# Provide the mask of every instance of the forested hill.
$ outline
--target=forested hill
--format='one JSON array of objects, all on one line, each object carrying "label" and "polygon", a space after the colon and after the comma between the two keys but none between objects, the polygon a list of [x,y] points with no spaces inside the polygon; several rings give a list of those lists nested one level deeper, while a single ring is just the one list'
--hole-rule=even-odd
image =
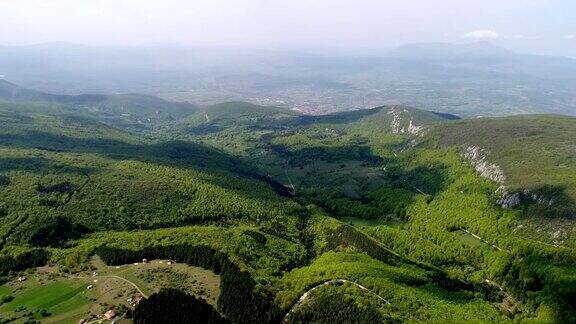
[{"label": "forested hill", "polygon": [[523,209],[525,217],[519,229],[558,242],[569,240],[576,235],[574,219],[576,215],[576,148],[576,118],[557,115],[527,115],[502,118],[486,118],[466,120],[434,128],[427,138],[427,144],[433,143],[442,147],[457,147],[463,156],[482,174],[500,184],[503,197],[498,202],[505,207]]},{"label": "forested hill", "polygon": [[135,94],[101,95],[103,94],[63,95],[50,94],[24,88],[4,80],[0,79],[0,101],[15,103],[50,105],[61,106],[77,113],[89,114],[94,118],[108,121],[120,125],[127,123],[145,125],[154,124],[160,121],[167,121],[187,116],[193,113],[198,107],[188,103],[169,102],[154,96]]},{"label": "forested hill", "polygon": [[[396,322],[534,322],[563,323],[576,321],[576,241],[573,234],[574,220],[565,213],[573,200],[574,124],[571,119],[554,116],[535,116],[469,120],[403,106],[389,106],[314,117],[283,109],[235,102],[183,111],[183,118],[158,118],[153,124],[111,117],[82,104],[14,98],[0,102],[0,278],[0,319],[28,319],[73,321],[100,316],[107,309],[113,309],[122,317],[146,318],[158,315],[154,310],[177,296],[212,320],[238,323],[359,322],[363,323]],[[105,293],[114,288],[112,277],[149,285],[148,300],[137,307]],[[508,202],[518,191],[527,196],[548,185],[557,190],[553,200]],[[37,305],[26,296],[51,287],[50,294],[65,296]],[[191,289],[183,271],[212,271],[193,280],[202,289]],[[216,292],[205,302],[207,286]],[[162,287],[183,290],[158,293]],[[24,283],[16,279],[25,275],[31,278]],[[194,318],[193,314],[183,313],[181,318]],[[140,277],[129,272],[142,269]],[[84,283],[94,285],[89,292]]]},{"label": "forested hill", "polygon": [[427,127],[440,122],[460,119],[456,115],[443,114],[406,107],[393,105],[361,110],[356,110],[323,115],[305,115],[295,111],[276,107],[260,106],[248,103],[238,102],[229,102],[208,107],[175,124],[175,129],[185,129],[189,133],[196,135],[201,135],[245,127],[255,130],[274,130],[285,129],[296,130],[302,127],[314,127],[324,125],[334,125],[341,128],[357,127],[379,132],[398,134],[415,134]]}]

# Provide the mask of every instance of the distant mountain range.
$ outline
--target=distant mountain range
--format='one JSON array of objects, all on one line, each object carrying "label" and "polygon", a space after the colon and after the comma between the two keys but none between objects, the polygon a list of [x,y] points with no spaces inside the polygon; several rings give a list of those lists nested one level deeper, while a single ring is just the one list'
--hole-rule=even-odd
[{"label": "distant mountain range", "polygon": [[132,94],[105,95],[99,94],[63,95],[51,94],[25,88],[4,80],[0,80],[0,101],[15,103],[33,103],[48,104],[76,112],[87,114],[100,119],[105,118],[114,124],[123,123],[129,123],[145,125],[158,121],[170,120],[188,115],[197,109],[194,105],[182,102],[170,102],[150,95]]},{"label": "distant mountain range", "polygon": [[97,47],[60,43],[15,47],[0,47],[0,74],[6,79],[27,87],[54,93],[78,94],[85,93],[143,93],[177,101],[187,101],[202,105],[208,105],[225,101],[246,101],[258,104],[283,106],[313,113],[322,113],[392,104],[404,104],[418,108],[467,116],[495,116],[541,112],[576,115],[576,59],[519,54],[484,42],[465,44],[411,44],[373,57],[333,57],[328,53],[321,55],[281,51],[229,48],[207,48],[175,46]]}]

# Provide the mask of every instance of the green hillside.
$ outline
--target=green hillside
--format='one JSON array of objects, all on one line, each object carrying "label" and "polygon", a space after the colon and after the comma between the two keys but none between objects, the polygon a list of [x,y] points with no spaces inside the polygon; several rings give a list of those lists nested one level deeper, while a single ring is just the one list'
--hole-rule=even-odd
[{"label": "green hillside", "polygon": [[278,118],[282,117],[295,116],[300,115],[296,112],[281,108],[266,106],[261,106],[244,102],[227,102],[206,107],[204,111],[210,121],[227,121],[230,123],[248,121],[257,122],[256,118]]},{"label": "green hillside", "polygon": [[526,218],[519,230],[524,231],[539,232],[543,239],[552,242],[573,242],[572,238],[576,235],[574,228],[574,217],[576,213],[576,164],[575,144],[576,132],[576,119],[572,117],[549,115],[531,115],[492,119],[487,118],[462,121],[436,128],[430,135],[431,141],[440,146],[456,146],[464,155],[467,148],[474,146],[479,148],[482,156],[488,163],[498,166],[502,171],[504,178],[501,184],[505,186],[509,196],[517,193],[519,199],[518,204],[515,208],[522,209]]},{"label": "green hillside", "polygon": [[157,97],[139,94],[101,95],[97,94],[79,95],[74,96],[49,94],[24,88],[4,80],[0,80],[0,102],[30,104],[50,105],[54,108],[78,114],[86,115],[99,120],[122,127],[137,129],[154,125],[161,121],[168,121],[191,115],[198,108],[188,103],[179,103],[166,101]]},{"label": "green hillside", "polygon": [[[481,176],[462,154],[468,145],[485,147],[486,159],[502,165],[510,191],[541,186],[564,186],[568,198],[575,188],[569,173],[573,145],[571,120],[544,116],[458,121],[456,117],[396,105],[323,116],[307,116],[286,110],[243,103],[229,103],[208,107],[176,120],[161,119],[152,127],[132,128],[101,117],[101,112],[86,113],[85,106],[37,102],[0,103],[0,276],[6,284],[0,286],[0,319],[16,321],[37,320],[45,321],[94,319],[108,309],[115,309],[121,319],[130,316],[139,284],[156,276],[169,279],[170,287],[189,291],[190,284],[166,265],[201,267],[218,275],[215,309],[232,323],[363,322],[536,322],[559,323],[576,321],[576,242],[568,237],[559,243],[530,228],[539,222],[548,226],[570,223],[565,214],[538,215],[533,204],[501,208],[501,184]],[[44,284],[61,288],[53,294],[60,301],[42,311],[40,302],[21,302]],[[127,265],[161,264],[163,270],[150,270],[137,278]],[[93,291],[79,294],[78,282],[90,284]],[[524,180],[522,171],[538,176],[540,180]],[[60,305],[69,292],[74,305]],[[31,277],[25,284],[15,279],[23,275]],[[162,304],[162,293],[149,300]]]}]

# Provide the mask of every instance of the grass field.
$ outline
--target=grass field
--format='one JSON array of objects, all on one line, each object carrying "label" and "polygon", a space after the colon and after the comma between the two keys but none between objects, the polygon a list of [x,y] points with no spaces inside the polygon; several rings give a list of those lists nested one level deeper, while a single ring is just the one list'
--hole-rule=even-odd
[{"label": "grass field", "polygon": [[458,239],[464,243],[473,247],[481,248],[485,248],[489,247],[489,245],[475,237],[471,234],[463,230],[456,230],[452,232],[452,233],[458,237]]},{"label": "grass field", "polygon": [[[215,307],[219,294],[220,277],[210,271],[202,268],[189,266],[185,264],[177,263],[168,264],[167,260],[152,260],[148,263],[131,264],[118,267],[107,266],[96,256],[92,263],[96,267],[97,277],[102,279],[98,281],[102,284],[110,281],[115,282],[109,289],[115,290],[113,285],[126,286],[126,282],[117,282],[122,280],[111,276],[117,276],[126,279],[134,284],[147,296],[148,296],[166,287],[182,289],[204,299]],[[118,298],[110,300],[118,302]],[[121,293],[118,290],[116,294]],[[132,290],[133,286],[128,289]]]},{"label": "grass field", "polygon": [[[88,299],[86,285],[80,281],[61,278],[48,282],[44,277],[33,275],[25,282],[14,282],[4,285],[0,290],[0,298],[9,295],[14,297],[13,300],[0,306],[0,318],[5,319],[14,319],[18,318],[17,322],[32,318],[39,320],[41,319],[46,322],[60,323],[67,322],[77,322],[77,318],[81,318],[81,314],[89,310],[90,306],[90,300]],[[42,315],[42,310],[46,311],[46,315]]]},{"label": "grass field", "polygon": [[95,257],[92,262],[93,270],[70,275],[66,275],[47,272],[37,272],[28,274],[25,282],[12,281],[0,286],[0,298],[7,296],[13,296],[12,300],[0,306],[0,320],[11,320],[15,323],[25,322],[30,319],[40,320],[44,323],[77,323],[81,319],[96,319],[109,309],[132,308],[139,295],[148,296],[165,287],[179,288],[204,299],[215,307],[219,294],[220,277],[209,271],[201,268],[175,263],[168,264],[166,260],[153,260],[148,263],[129,264],[118,267],[105,265],[99,258]]},{"label": "grass field", "polygon": [[350,224],[354,226],[365,227],[384,225],[390,227],[396,228],[400,228],[404,223],[400,221],[395,220],[381,219],[365,219],[353,217],[342,217],[340,220],[345,223]]},{"label": "grass field", "polygon": [[297,189],[302,187],[335,188],[339,194],[349,197],[356,198],[361,197],[364,192],[377,189],[379,184],[384,180],[381,168],[373,166],[366,166],[360,161],[344,161],[336,163],[332,163],[320,161],[312,161],[301,166],[295,165],[289,165],[275,164],[266,165],[268,172],[276,178],[283,179],[283,183],[288,184],[294,184]]}]

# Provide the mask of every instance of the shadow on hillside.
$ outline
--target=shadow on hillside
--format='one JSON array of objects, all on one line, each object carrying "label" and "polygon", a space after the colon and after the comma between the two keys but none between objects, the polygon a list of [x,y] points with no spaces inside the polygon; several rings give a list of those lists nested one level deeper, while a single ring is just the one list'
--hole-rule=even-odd
[{"label": "shadow on hillside", "polygon": [[525,191],[520,193],[520,198],[521,204],[517,207],[523,210],[526,217],[530,217],[554,219],[572,219],[576,220],[576,203],[572,197],[567,192],[566,186],[561,186],[545,185]]},{"label": "shadow on hillside", "polygon": [[439,164],[420,166],[410,169],[402,169],[397,163],[392,166],[388,166],[386,175],[388,180],[388,183],[391,187],[400,188],[423,194],[429,195],[433,197],[445,190],[452,181],[449,175],[449,171],[447,166]]},{"label": "shadow on hillside", "polygon": [[444,113],[431,111],[431,113],[435,115],[443,118],[449,120],[460,120],[463,119],[459,116],[452,114],[448,113]]},{"label": "shadow on hillside", "polygon": [[[280,195],[285,196],[289,195],[288,190],[282,185],[273,180],[258,173],[256,168],[237,158],[222,151],[195,143],[180,141],[176,141],[148,144],[132,144],[112,139],[90,138],[78,138],[44,132],[35,131],[16,135],[0,135],[0,146],[37,149],[55,152],[80,153],[93,153],[102,154],[113,159],[124,160],[134,160],[181,168],[194,168],[214,172],[231,173],[244,178],[259,180],[267,184]],[[5,160],[3,164],[5,169],[10,168],[15,169],[30,168],[30,170],[36,170],[48,165],[46,160],[39,159]],[[225,188],[231,185],[227,181],[214,176],[211,181]],[[250,190],[243,190],[243,195],[250,195]],[[78,169],[78,172],[87,171]]]},{"label": "shadow on hillside", "polygon": [[8,157],[0,158],[0,172],[17,170],[19,171],[38,172],[44,172],[47,170],[52,170],[61,173],[83,175],[91,174],[97,170],[95,168],[81,167],[59,164],[54,164],[51,160],[41,157],[20,157],[16,158]]},{"label": "shadow on hillside", "polygon": [[431,299],[436,300],[443,300],[448,302],[452,304],[459,304],[461,305],[468,304],[474,299],[469,292],[471,288],[464,285],[461,287],[455,287],[450,289],[446,289],[449,287],[443,287],[443,284],[436,283],[435,285],[422,285],[415,288],[419,290],[424,294],[430,296]]},{"label": "shadow on hillside", "polygon": [[0,122],[8,122],[13,123],[15,122],[25,124],[31,123],[35,120],[33,118],[28,116],[19,114],[16,112],[11,112],[13,111],[8,112],[0,111]]},{"label": "shadow on hillside", "polygon": [[349,123],[354,122],[377,113],[386,107],[376,107],[378,108],[356,110],[325,115],[316,115],[318,116],[307,115],[299,116],[291,121],[294,125],[300,126],[304,126],[317,123],[338,124]]},{"label": "shadow on hillside", "polygon": [[307,147],[295,150],[290,150],[287,146],[281,145],[271,145],[270,147],[272,151],[278,155],[279,157],[287,159],[291,165],[299,165],[311,161],[319,161],[331,163],[354,160],[368,163],[372,165],[378,165],[384,162],[382,158],[374,154],[368,146],[355,145],[327,146]]},{"label": "shadow on hillside", "polygon": [[211,124],[202,124],[202,125],[191,127],[187,127],[185,130],[187,134],[195,135],[200,136],[207,135],[215,133],[217,133],[223,130],[223,128],[219,126]]},{"label": "shadow on hillside", "polygon": [[57,152],[84,153],[96,153],[119,159],[134,159],[146,162],[155,162],[177,166],[195,166],[207,169],[243,171],[247,168],[241,161],[223,152],[199,144],[175,141],[163,143],[145,144],[132,144],[113,139],[91,138],[79,138],[34,131],[19,135],[0,135],[0,146],[15,147],[35,149]]},{"label": "shadow on hillside", "polygon": [[131,145],[117,140],[96,138],[78,138],[38,131],[30,131],[20,134],[0,134],[0,145],[7,147],[17,147],[22,148],[37,149],[55,152],[99,153],[106,152],[121,152],[130,147]]}]

